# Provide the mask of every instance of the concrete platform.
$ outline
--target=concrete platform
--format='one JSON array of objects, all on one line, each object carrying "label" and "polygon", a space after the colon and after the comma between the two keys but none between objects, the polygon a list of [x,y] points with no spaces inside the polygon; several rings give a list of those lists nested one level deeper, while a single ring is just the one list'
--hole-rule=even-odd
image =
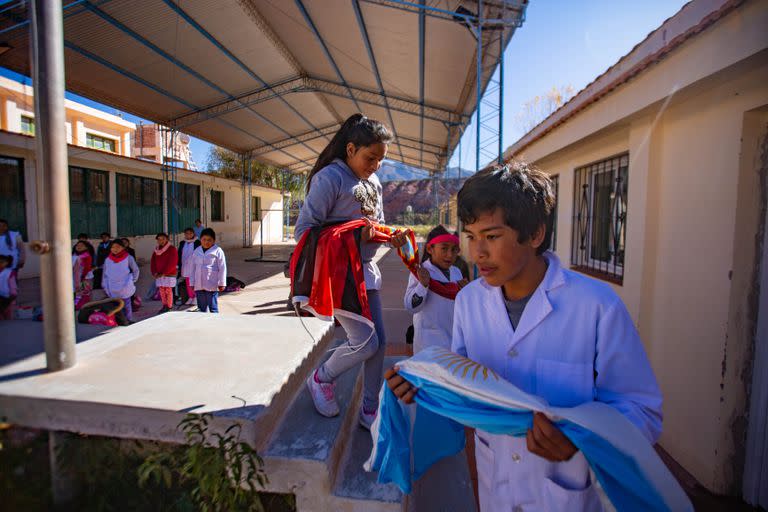
[{"label": "concrete platform", "polygon": [[303,319],[314,341],[296,318],[211,315],[177,312],[155,317],[122,329],[116,329],[77,345],[78,363],[73,369],[49,374],[44,372],[45,362],[43,353],[0,368],[0,415],[10,422],[31,427],[99,435],[177,442],[184,440],[175,427],[187,412],[211,413],[217,418],[216,425],[225,427],[235,421],[242,423],[246,437],[257,448],[263,447],[281,415],[299,388],[308,368],[314,366],[332,339],[333,325],[313,318]]}]

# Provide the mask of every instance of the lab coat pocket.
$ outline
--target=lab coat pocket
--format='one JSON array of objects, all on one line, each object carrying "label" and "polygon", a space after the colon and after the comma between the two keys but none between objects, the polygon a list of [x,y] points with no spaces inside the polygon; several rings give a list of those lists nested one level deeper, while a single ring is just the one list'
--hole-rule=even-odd
[{"label": "lab coat pocket", "polygon": [[601,512],[603,508],[599,497],[594,486],[590,483],[583,489],[569,489],[560,485],[551,479],[546,477],[544,484],[543,495],[543,510],[550,510],[554,511],[559,510],[566,511],[575,510],[586,512]]},{"label": "lab coat pocket", "polygon": [[475,437],[475,453],[478,481],[478,488],[480,507],[481,511],[492,510],[492,498],[494,493],[495,467],[495,455],[489,444],[487,439],[476,432]]},{"label": "lab coat pocket", "polygon": [[537,394],[548,401],[551,405],[561,407],[571,407],[593,400],[593,388],[594,378],[592,365],[581,363],[569,363],[551,360],[539,359],[537,363],[537,382],[536,386]]}]

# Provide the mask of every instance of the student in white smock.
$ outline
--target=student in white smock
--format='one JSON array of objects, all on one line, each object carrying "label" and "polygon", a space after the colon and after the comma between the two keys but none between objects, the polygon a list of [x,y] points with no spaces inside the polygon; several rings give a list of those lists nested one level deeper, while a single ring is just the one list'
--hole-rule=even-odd
[{"label": "student in white smock", "polygon": [[461,287],[467,284],[460,271],[454,264],[459,253],[459,238],[449,233],[443,226],[437,226],[428,234],[421,266],[415,276],[409,273],[409,281],[404,300],[404,307],[413,314],[414,336],[413,349],[415,354],[429,346],[439,346],[450,350],[453,321],[454,301],[429,290],[429,283],[433,280],[443,283],[458,283]]},{"label": "student in white smock", "polygon": [[[634,324],[619,296],[605,283],[562,267],[559,258],[549,250],[555,199],[549,176],[518,162],[500,168],[486,170],[468,179],[458,196],[458,212],[468,239],[470,258],[478,268],[482,277],[463,288],[456,298],[452,350],[484,365],[524,391],[542,397],[552,405],[567,407],[593,401],[604,402],[622,414],[652,443],[660,437],[662,422],[662,396]],[[525,438],[476,431],[475,444],[480,506],[482,512],[505,511],[594,511],[603,509],[585,457],[548,418],[537,412]],[[410,402],[417,391],[391,368],[386,374],[389,386],[404,402]]]}]

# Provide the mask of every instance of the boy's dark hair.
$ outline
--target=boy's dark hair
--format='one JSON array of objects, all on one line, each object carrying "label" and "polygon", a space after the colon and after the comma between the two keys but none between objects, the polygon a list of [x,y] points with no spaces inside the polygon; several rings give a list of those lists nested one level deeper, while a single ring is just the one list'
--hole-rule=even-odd
[{"label": "boy's dark hair", "polygon": [[0,223],[8,225],[8,221],[5,219],[0,218]]},{"label": "boy's dark hair", "polygon": [[168,234],[164,232],[160,232],[156,234],[156,239],[160,237],[162,237],[169,238]]},{"label": "boy's dark hair", "polygon": [[450,234],[448,230],[442,225],[438,225],[429,232],[427,236],[421,261],[422,263],[428,260],[432,261],[426,248],[428,243],[433,239],[440,235]]},{"label": "boy's dark hair", "polygon": [[107,236],[107,237],[111,237],[111,234],[108,232],[102,232],[100,235],[100,237]]},{"label": "boy's dark hair", "polygon": [[346,161],[346,145],[351,142],[357,147],[363,147],[378,143],[388,144],[393,138],[388,128],[381,122],[369,119],[358,112],[347,119],[318,157],[307,178],[307,192],[309,192],[312,178],[315,174],[338,158]]},{"label": "boy's dark hair", "polygon": [[204,236],[209,236],[215,240],[216,240],[216,236],[215,231],[211,228],[206,228],[201,231],[200,238]]},{"label": "boy's dark hair", "polygon": [[109,248],[111,251],[111,247],[114,245],[118,245],[124,248],[125,248],[125,245],[121,238],[116,238],[110,243]]},{"label": "boy's dark hair", "polygon": [[504,165],[483,170],[467,180],[458,195],[458,215],[463,224],[473,224],[480,215],[494,212],[497,208],[503,212],[505,224],[519,233],[518,241],[522,243],[531,239],[541,225],[545,226],[544,240],[537,250],[538,255],[549,249],[551,242],[555,198],[551,181],[548,175],[519,161],[513,161]]},{"label": "boy's dark hair", "polygon": [[88,234],[84,233],[79,233],[77,236],[77,238],[78,240],[83,239],[88,240],[89,238]]},{"label": "boy's dark hair", "polygon": [[196,218],[195,223],[199,222],[202,223],[201,219],[197,219]]},{"label": "boy's dark hair", "polygon": [[183,232],[193,232],[194,234],[194,230],[190,227],[187,227],[185,228],[184,228]]}]

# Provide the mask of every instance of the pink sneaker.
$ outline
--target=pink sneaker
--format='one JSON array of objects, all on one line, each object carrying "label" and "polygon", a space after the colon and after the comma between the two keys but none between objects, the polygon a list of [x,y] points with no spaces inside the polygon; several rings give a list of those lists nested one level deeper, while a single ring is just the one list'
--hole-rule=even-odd
[{"label": "pink sneaker", "polygon": [[311,396],[316,409],[321,415],[328,417],[333,417],[339,415],[339,407],[334,395],[335,383],[323,383],[316,380],[316,371],[309,376],[306,382]]},{"label": "pink sneaker", "polygon": [[372,425],[376,418],[377,414],[377,410],[374,410],[371,412],[366,411],[364,407],[361,407],[359,414],[359,424],[365,429],[370,431]]}]

